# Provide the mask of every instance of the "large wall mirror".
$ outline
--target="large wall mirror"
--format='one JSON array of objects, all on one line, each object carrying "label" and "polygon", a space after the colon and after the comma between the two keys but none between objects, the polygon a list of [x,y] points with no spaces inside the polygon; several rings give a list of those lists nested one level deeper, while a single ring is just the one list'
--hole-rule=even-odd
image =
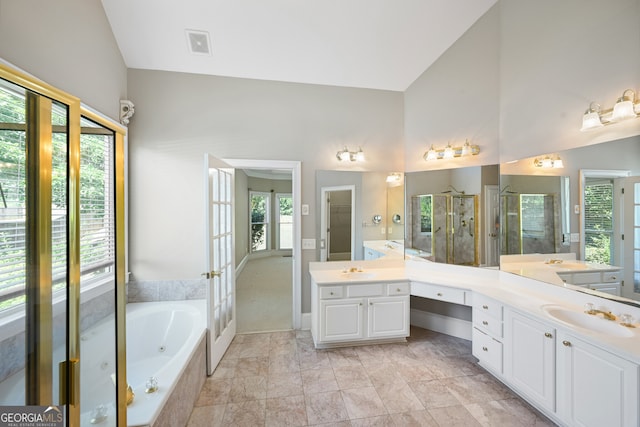
[{"label": "large wall mirror", "polygon": [[[564,282],[582,286],[577,290],[597,291],[598,295],[614,299],[624,298],[640,301],[640,136],[542,155],[500,165],[500,192],[501,270],[529,276],[557,284]],[[610,267],[611,275],[601,275],[593,282],[578,283],[589,276],[580,276],[584,264]],[[558,158],[562,161],[562,168],[552,167]],[[553,274],[538,274],[545,269]],[[552,161],[541,162],[548,156]]]},{"label": "large wall mirror", "polygon": [[391,172],[329,171],[320,169],[316,174],[317,216],[320,256],[320,261],[336,261],[374,259],[381,257],[403,259],[403,248],[405,217],[404,198],[404,174]]},{"label": "large wall mirror", "polygon": [[499,245],[497,224],[499,224],[499,176],[498,165],[489,165],[451,169],[413,172],[405,174],[405,204],[407,212],[407,221],[405,229],[405,253],[407,258],[460,265],[491,267],[499,266]]}]

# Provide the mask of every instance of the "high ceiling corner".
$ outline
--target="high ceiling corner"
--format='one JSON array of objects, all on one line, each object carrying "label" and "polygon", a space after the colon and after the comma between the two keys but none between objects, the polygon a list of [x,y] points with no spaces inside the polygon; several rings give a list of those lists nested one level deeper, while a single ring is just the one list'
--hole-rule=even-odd
[{"label": "high ceiling corner", "polygon": [[[187,0],[180,2],[158,2],[154,0],[101,0],[127,67],[266,80],[399,91],[404,91],[417,78],[498,0],[407,0],[399,2],[384,0],[336,0],[314,1],[286,0]],[[202,54],[194,43],[193,33],[207,35],[211,54]]]}]

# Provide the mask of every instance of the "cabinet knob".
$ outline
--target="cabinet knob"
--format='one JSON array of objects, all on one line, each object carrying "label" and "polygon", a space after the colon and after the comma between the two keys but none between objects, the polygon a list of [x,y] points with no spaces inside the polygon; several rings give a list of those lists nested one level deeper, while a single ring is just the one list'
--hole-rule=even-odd
[{"label": "cabinet knob", "polygon": [[571,346],[571,342],[566,340],[563,340],[562,343],[564,346],[569,347]]},{"label": "cabinet knob", "polygon": [[334,292],[330,292],[330,295],[333,296],[334,294]]},{"label": "cabinet knob", "polygon": [[546,336],[544,337],[551,338],[554,336],[550,333],[548,332],[544,334]]},{"label": "cabinet knob", "polygon": [[397,292],[401,292],[401,289],[399,288],[397,288]]},{"label": "cabinet knob", "polygon": [[369,302],[369,305],[373,305],[373,303],[371,302]]},{"label": "cabinet knob", "polygon": [[483,346],[482,349],[483,351],[488,352],[488,348],[485,346]]},{"label": "cabinet knob", "polygon": [[482,308],[486,310],[487,308],[488,310],[488,306],[487,305],[483,305]]},{"label": "cabinet knob", "polygon": [[486,321],[482,321],[483,326],[484,325],[488,325],[488,321],[484,320]]},{"label": "cabinet knob", "polygon": [[611,280],[615,281],[616,279],[617,281],[617,277],[615,276],[611,276]]},{"label": "cabinet knob", "polygon": [[443,296],[443,294],[439,292],[438,291],[437,296],[439,296],[439,297]]},{"label": "cabinet knob", "polygon": [[359,306],[362,306],[364,304],[360,303],[359,302]]}]

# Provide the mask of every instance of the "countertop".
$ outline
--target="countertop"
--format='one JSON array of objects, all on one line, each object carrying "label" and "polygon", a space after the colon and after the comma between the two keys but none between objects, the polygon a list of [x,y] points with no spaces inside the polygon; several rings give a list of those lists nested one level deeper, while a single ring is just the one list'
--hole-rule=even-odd
[{"label": "countertop", "polygon": [[[472,295],[477,293],[489,297],[566,331],[595,345],[640,364],[640,308],[581,292],[576,292],[574,287],[561,282],[555,285],[538,280],[494,269],[459,266],[420,261],[394,261],[374,260],[372,261],[349,261],[334,263],[311,262],[309,266],[311,277],[318,286],[344,284],[405,281],[427,283],[458,288],[470,291]],[[630,337],[622,337],[591,330],[560,321],[545,312],[545,307],[555,306],[578,313],[583,313],[585,303],[591,303],[618,316],[624,313],[633,315],[636,328],[619,327],[630,333]],[[538,269],[537,278],[544,277],[539,273],[545,270],[557,277],[554,270]],[[362,270],[349,274],[342,273],[352,268]],[[610,322],[609,320],[595,319],[604,322]]]}]

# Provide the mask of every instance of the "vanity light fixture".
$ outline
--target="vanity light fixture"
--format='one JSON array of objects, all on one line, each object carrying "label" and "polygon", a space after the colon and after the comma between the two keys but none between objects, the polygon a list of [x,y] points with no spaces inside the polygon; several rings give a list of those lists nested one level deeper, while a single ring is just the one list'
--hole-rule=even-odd
[{"label": "vanity light fixture", "polygon": [[386,179],[386,182],[390,184],[397,183],[399,183],[402,179],[402,174],[400,173],[395,172],[389,174]]},{"label": "vanity light fixture", "polygon": [[564,167],[562,159],[558,155],[554,160],[550,156],[546,156],[543,158],[536,158],[534,161],[534,166],[542,168],[562,168]]},{"label": "vanity light fixture", "polygon": [[430,146],[429,150],[425,152],[423,156],[424,160],[428,161],[440,159],[452,159],[458,157],[463,157],[480,154],[479,146],[470,144],[468,140],[461,146],[452,146],[449,142],[444,149],[435,149],[433,145]]},{"label": "vanity light fixture", "polygon": [[598,103],[592,102],[589,107],[587,111],[586,110],[583,116],[583,122],[582,126],[581,131],[583,131],[600,127],[603,127],[604,125],[601,120],[600,113],[601,107]]},{"label": "vanity light fixture", "polygon": [[[611,120],[616,122],[633,118],[637,117],[634,105],[636,101],[635,97],[635,93],[632,89],[627,89],[617,101],[613,108]],[[627,93],[631,93],[631,97],[626,97]]]},{"label": "vanity light fixture", "polygon": [[361,148],[353,152],[348,150],[348,149],[345,145],[344,149],[337,152],[336,156],[339,161],[343,161],[360,162],[364,161],[364,154]]},{"label": "vanity light fixture", "polygon": [[581,131],[585,131],[626,120],[640,117],[640,100],[637,99],[635,91],[631,89],[626,89],[613,107],[607,110],[602,110],[599,104],[592,102],[589,107],[584,113]]}]

